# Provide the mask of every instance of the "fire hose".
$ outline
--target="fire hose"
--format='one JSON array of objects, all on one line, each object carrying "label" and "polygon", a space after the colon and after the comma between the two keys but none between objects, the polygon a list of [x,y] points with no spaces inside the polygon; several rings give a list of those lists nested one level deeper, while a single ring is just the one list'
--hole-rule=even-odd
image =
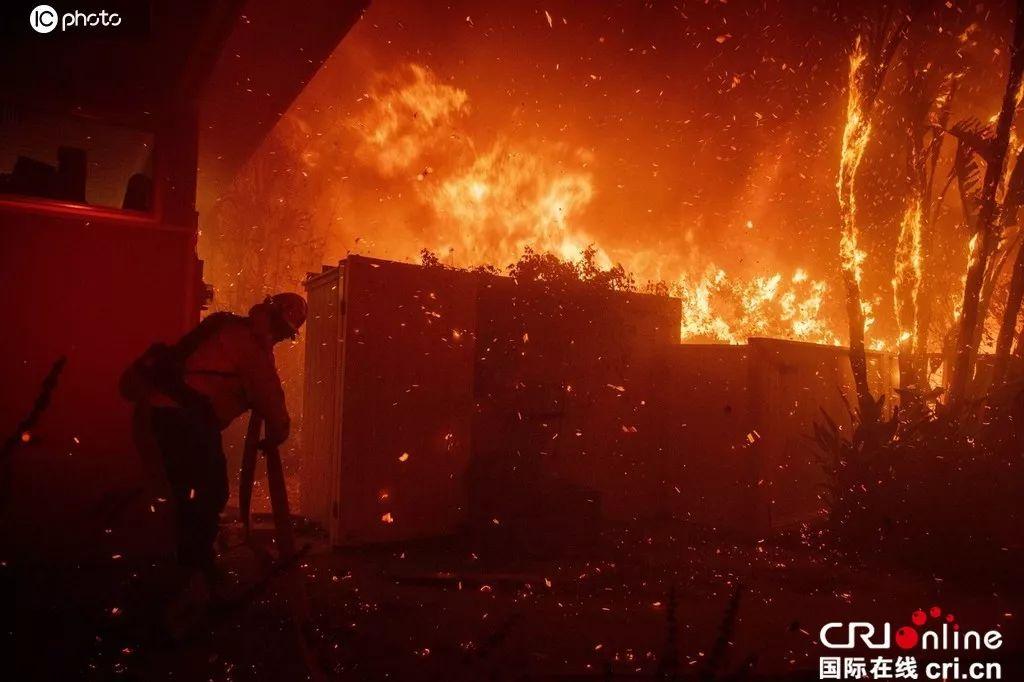
[{"label": "fire hose", "polygon": [[309,602],[300,571],[296,571],[297,556],[285,481],[279,449],[261,441],[264,419],[254,410],[250,415],[241,464],[239,487],[239,506],[241,519],[247,542],[249,538],[251,502],[258,452],[262,449],[266,463],[268,483],[279,563],[284,567],[283,578],[284,594],[290,611],[294,634],[305,666],[311,679],[316,682],[328,679],[316,655],[313,640],[313,631]]}]

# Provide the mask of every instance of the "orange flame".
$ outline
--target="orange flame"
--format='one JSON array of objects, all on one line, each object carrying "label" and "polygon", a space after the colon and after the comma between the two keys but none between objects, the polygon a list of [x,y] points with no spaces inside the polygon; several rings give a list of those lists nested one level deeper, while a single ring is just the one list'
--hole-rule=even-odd
[{"label": "orange flame", "polygon": [[723,269],[710,265],[701,278],[695,282],[685,275],[680,278],[674,291],[682,299],[682,320],[681,339],[692,341],[711,341],[739,344],[754,336],[768,336],[833,345],[838,345],[840,341],[821,317],[821,307],[828,288],[825,282],[810,279],[804,270],[798,269],[787,283],[779,273],[766,277],[756,277],[748,281],[731,280]]},{"label": "orange flame", "polygon": [[[507,142],[499,141],[491,150],[475,158],[469,166],[426,192],[427,198],[439,216],[453,228],[445,232],[455,237],[454,241],[438,245],[443,249],[454,248],[472,263],[494,262],[504,264],[513,262],[528,246],[538,251],[555,253],[567,260],[577,260],[590,242],[585,234],[572,226],[572,220],[591,200],[593,189],[589,174],[556,172],[542,156],[518,149]],[[599,257],[600,264],[607,268],[611,261],[602,253]]]},{"label": "orange flame", "polygon": [[837,189],[841,213],[841,229],[840,254],[842,268],[852,275],[855,282],[859,285],[862,275],[862,266],[867,254],[858,247],[858,231],[856,219],[855,177],[871,135],[871,125],[864,108],[860,86],[867,55],[858,36],[850,57],[849,86],[847,109],[847,117],[842,140],[842,149]]},{"label": "orange flame", "polygon": [[[457,124],[470,111],[467,92],[439,81],[433,70],[413,63],[388,76],[379,78],[369,97],[370,105],[352,126],[360,139],[356,157],[384,177],[415,177],[414,191],[436,216],[436,237],[428,244],[414,244],[413,254],[425,246],[440,252],[449,252],[464,265],[493,264],[502,266],[515,262],[526,247],[557,254],[566,259],[578,259],[591,241],[574,220],[590,202],[594,191],[590,173],[584,170],[592,160],[589,152],[560,145],[540,146],[529,140],[515,143],[500,137],[481,153],[474,138]],[[607,267],[611,262],[602,251],[598,254],[598,263]],[[444,164],[443,172],[434,168]],[[578,167],[567,171],[566,165]]]},{"label": "orange flame", "polygon": [[915,193],[906,208],[902,221],[895,257],[895,273],[892,281],[897,322],[899,326],[900,335],[898,342],[902,351],[912,350],[916,345],[917,300],[922,275],[921,252],[922,206],[921,197]]},{"label": "orange flame", "polygon": [[[575,262],[594,241],[582,223],[595,192],[590,166],[596,161],[591,152],[559,143],[542,143],[527,136],[514,141],[500,135],[488,143],[475,139],[469,128],[470,98],[465,91],[443,82],[429,68],[411,63],[376,80],[361,112],[347,122],[347,129],[357,135],[356,160],[385,180],[410,183],[395,190],[410,193],[430,212],[418,218],[419,229],[401,247],[410,258],[426,247],[448,257],[455,264],[467,266],[486,264],[505,266],[517,261],[527,247]],[[596,265],[606,269],[618,261],[626,264],[639,281],[668,281],[670,293],[682,298],[682,339],[743,344],[749,336],[772,336],[831,344],[840,343],[821,313],[828,286],[800,269],[786,280],[780,272],[738,280],[711,264],[696,281],[682,270],[678,260],[644,248],[609,253],[597,248]],[[311,165],[319,160],[311,150],[302,157]]]},{"label": "orange flame", "polygon": [[386,77],[380,78],[369,96],[372,105],[352,123],[362,140],[355,153],[358,159],[375,167],[381,175],[388,177],[396,175],[421,162],[428,151],[437,148],[447,138],[449,127],[468,110],[468,96],[465,91],[439,82],[428,68],[415,64],[409,64]]}]

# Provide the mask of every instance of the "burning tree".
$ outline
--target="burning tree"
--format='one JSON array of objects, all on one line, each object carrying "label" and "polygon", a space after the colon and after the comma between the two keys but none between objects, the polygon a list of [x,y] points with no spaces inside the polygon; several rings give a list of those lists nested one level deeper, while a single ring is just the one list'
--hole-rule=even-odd
[{"label": "burning tree", "polygon": [[[1009,515],[1004,501],[1020,484],[1020,388],[1014,387],[1016,401],[987,413],[985,420],[963,419],[975,373],[976,357],[990,308],[1000,301],[1008,263],[1015,263],[1002,311],[995,369],[996,384],[1005,377],[1024,294],[1024,232],[1011,232],[1024,192],[1024,149],[1010,147],[1010,134],[1024,79],[1024,2],[1018,4],[1016,26],[1010,52],[1010,69],[999,115],[991,126],[970,118],[949,126],[951,104],[961,73],[945,77],[936,85],[927,82],[928,69],[909,64],[907,128],[909,189],[900,220],[893,279],[894,301],[900,332],[900,361],[903,384],[919,381],[927,352],[932,305],[941,303],[932,291],[924,293],[936,217],[948,189],[956,182],[965,224],[970,232],[969,257],[960,308],[942,344],[954,360],[946,407],[921,400],[888,416],[865,412],[864,385],[853,351],[851,355],[861,406],[860,422],[851,434],[828,418],[814,430],[830,483],[825,494],[831,531],[845,544],[877,552],[881,542],[911,548],[906,560],[933,555],[938,547],[958,536],[978,544],[983,529],[998,529],[1001,517]],[[870,131],[858,94],[868,76],[857,77],[871,58],[858,41],[851,59],[851,101],[843,150],[844,169],[856,165]],[[862,254],[856,251],[853,193],[843,196],[844,181],[852,182],[851,171],[840,172],[840,199],[844,223],[843,256],[850,304],[855,303]],[[942,140],[956,139],[956,154],[944,185],[935,193]],[[851,314],[851,348],[860,320]],[[963,519],[942,518],[944,510],[954,510]],[[1005,167],[1010,156],[1017,156],[1011,171]],[[987,542],[996,546],[999,530]]]},{"label": "burning tree", "polygon": [[[993,385],[997,386],[1002,383],[1006,373],[1017,327],[1017,322],[1024,297],[1024,249],[1020,246],[1024,234],[1018,226],[1017,243],[1017,255],[996,344],[996,355],[993,373]],[[1018,152],[1013,171],[1008,178],[1002,209],[1002,219],[1005,226],[1016,222],[1018,209],[1024,201],[1024,146]],[[1024,345],[1018,340],[1016,346],[1016,355],[1021,355]]]},{"label": "burning tree", "polygon": [[[949,404],[955,408],[963,404],[970,381],[973,377],[980,334],[980,325],[984,319],[982,290],[992,257],[998,246],[1002,235],[999,205],[997,201],[998,191],[1002,185],[1011,127],[1019,101],[1024,67],[1024,3],[1019,3],[1010,53],[1009,75],[994,133],[990,139],[974,142],[975,151],[980,151],[986,163],[984,180],[978,199],[978,210],[973,226],[973,234],[960,317],[953,369],[949,387]],[[1012,340],[1019,304],[1014,311],[1009,305],[1004,314],[1012,317],[1003,326],[1011,326],[1008,332],[1001,331],[1005,355],[1008,337]],[[1024,285],[1020,281],[1021,277],[1016,277],[1018,290]],[[1017,293],[1011,289],[1011,302]]]},{"label": "burning tree", "polygon": [[878,410],[869,390],[865,346],[865,314],[866,304],[861,295],[862,267],[867,255],[858,245],[858,230],[855,186],[856,174],[868,144],[872,130],[871,120],[880,90],[893,57],[909,25],[909,19],[905,18],[895,24],[888,18],[875,24],[873,31],[855,40],[850,59],[847,117],[842,139],[842,149],[837,188],[841,219],[840,257],[846,294],[846,306],[849,325],[850,362],[862,415],[866,416]]},{"label": "burning tree", "polygon": [[[983,326],[1003,272],[1019,240],[1006,240],[1006,228],[1015,222],[1017,209],[1024,192],[1024,166],[1018,167],[1007,181],[1004,171],[1014,113],[1019,102],[1024,58],[1022,51],[1022,22],[1019,17],[1011,48],[1010,71],[1002,108],[993,128],[970,118],[949,127],[952,105],[961,74],[949,74],[937,84],[930,82],[930,65],[921,66],[913,57],[908,59],[907,166],[909,189],[900,223],[892,281],[899,341],[901,383],[904,388],[924,388],[934,294],[926,269],[933,246],[936,217],[949,186],[956,180],[966,223],[971,232],[969,262],[955,327],[950,330],[944,343],[954,357],[948,387],[948,404],[961,405],[972,379]],[[894,23],[887,18],[855,41],[850,58],[848,106],[837,185],[842,227],[840,246],[849,326],[851,368],[862,413],[876,404],[868,389],[864,341],[866,303],[861,294],[861,277],[866,254],[859,246],[855,183],[857,171],[872,133],[872,116],[889,67],[911,19]],[[1024,293],[1024,255],[1018,254],[1000,328],[994,376],[997,382],[1004,378]],[[936,193],[937,168],[945,135],[958,139],[955,161],[944,186]]]},{"label": "burning tree", "polygon": [[901,388],[920,390],[927,386],[928,348],[935,290],[934,277],[930,276],[929,267],[934,247],[937,215],[951,182],[947,180],[937,194],[935,188],[939,160],[959,80],[959,74],[949,74],[936,82],[930,63],[922,66],[915,58],[908,61],[908,107],[906,115],[908,193],[896,248],[893,279],[894,305],[899,330],[898,349]]}]

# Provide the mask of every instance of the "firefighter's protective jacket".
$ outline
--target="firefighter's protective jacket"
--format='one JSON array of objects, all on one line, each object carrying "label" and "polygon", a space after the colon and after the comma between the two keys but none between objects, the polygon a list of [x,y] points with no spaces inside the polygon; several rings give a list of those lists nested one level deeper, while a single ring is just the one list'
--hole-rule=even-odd
[{"label": "firefighter's protective jacket", "polygon": [[[186,359],[184,365],[184,379],[188,386],[207,397],[222,429],[251,407],[264,417],[266,425],[266,438],[277,445],[287,439],[290,423],[281,382],[274,362],[273,343],[268,322],[263,316],[255,315],[247,318],[234,316],[218,326],[214,332],[202,340]],[[149,401],[154,406],[171,406],[175,403],[167,396],[156,394]]]}]

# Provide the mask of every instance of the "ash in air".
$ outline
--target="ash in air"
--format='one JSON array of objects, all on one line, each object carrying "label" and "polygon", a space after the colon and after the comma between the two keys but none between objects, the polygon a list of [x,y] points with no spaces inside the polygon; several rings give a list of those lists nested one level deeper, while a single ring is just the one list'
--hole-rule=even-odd
[{"label": "ash in air", "polygon": [[1024,231],[1024,0],[863,2],[841,0],[509,1],[348,0],[333,2],[155,0],[119,10],[118,26],[50,22],[63,8],[0,9],[0,264],[8,332],[0,336],[0,577],[17,586],[4,679],[417,680],[605,680],[1018,679],[1024,656],[1019,575],[1024,401]]}]

